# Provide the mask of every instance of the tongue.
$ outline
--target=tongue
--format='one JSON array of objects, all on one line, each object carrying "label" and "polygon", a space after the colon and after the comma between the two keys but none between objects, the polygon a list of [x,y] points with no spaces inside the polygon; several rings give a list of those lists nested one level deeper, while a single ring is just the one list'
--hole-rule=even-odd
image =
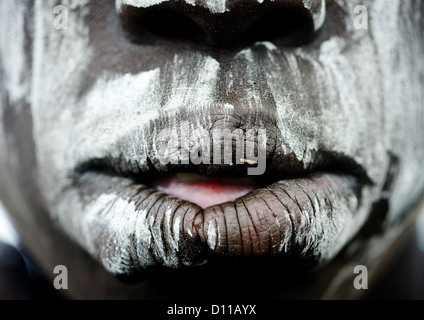
[{"label": "tongue", "polygon": [[250,181],[245,179],[218,179],[207,178],[192,174],[179,174],[160,179],[154,181],[152,187],[158,190],[180,199],[186,200],[196,204],[204,209],[214,205],[232,201],[256,189],[256,185]]}]

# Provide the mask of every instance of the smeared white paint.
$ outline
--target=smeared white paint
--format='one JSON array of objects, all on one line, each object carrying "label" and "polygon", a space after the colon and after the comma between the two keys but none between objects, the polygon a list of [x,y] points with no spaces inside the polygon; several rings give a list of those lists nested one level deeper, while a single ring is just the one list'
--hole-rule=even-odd
[{"label": "smeared white paint", "polygon": [[[22,2],[16,1],[0,1],[0,27],[2,31],[2,35],[0,38],[0,59],[3,65],[8,67],[3,69],[4,84],[6,88],[12,103],[22,99],[28,103],[29,89],[29,84],[26,80],[27,78],[28,66],[25,61],[25,35],[24,31],[25,25],[25,6]],[[10,12],[14,12],[15,18],[12,24],[9,18]]]},{"label": "smeared white paint", "polygon": [[146,8],[152,6],[157,5],[161,3],[169,1],[170,0],[116,0],[116,4],[117,8],[120,8],[124,5],[133,6],[133,7],[142,8]]},{"label": "smeared white paint", "polygon": [[[318,30],[322,27],[325,21],[326,15],[326,0],[302,0],[305,8],[308,10],[313,12],[314,29],[317,31]],[[320,1],[320,6],[316,3]],[[318,6],[319,10],[316,10]]]},{"label": "smeared white paint", "polygon": [[[73,237],[76,236],[79,241],[84,241],[86,249],[93,255],[101,259],[106,268],[111,272],[115,274],[119,274],[128,271],[128,267],[125,262],[129,255],[127,249],[133,246],[129,237],[137,221],[137,216],[134,204],[119,198],[113,194],[103,194],[87,206],[83,208],[75,202],[76,206],[72,209],[63,207],[58,208],[74,219],[66,221],[71,224],[77,234],[69,234]],[[99,239],[105,231],[113,235],[110,243],[104,247],[98,247]],[[140,257],[144,263],[148,263],[150,256],[147,254],[149,246],[144,246],[146,243],[146,239],[142,239],[144,252]],[[85,214],[78,214],[78,212],[70,212],[77,209],[81,210]],[[65,217],[57,215],[59,221]],[[149,231],[148,238],[152,237]],[[73,201],[77,201],[74,197]]]},{"label": "smeared white paint", "polygon": [[187,232],[190,237],[193,237],[193,234],[191,230],[189,229],[187,229]]},{"label": "smeared white paint", "polygon": [[[191,70],[185,70],[187,73],[179,75],[178,79],[172,79],[176,82],[171,88],[167,101],[161,108],[170,111],[178,111],[183,106],[194,106],[197,108],[215,103],[216,99],[217,86],[220,67],[220,63],[214,58],[207,56],[200,56],[192,58],[198,58],[198,64],[190,66],[196,71],[195,78],[189,82],[184,77],[188,78],[193,75]],[[176,54],[172,63],[171,69],[185,69],[184,66],[189,62],[178,55]]]},{"label": "smeared white paint", "polygon": [[[199,5],[203,6],[208,9],[211,13],[215,14],[219,14],[224,13],[230,11],[227,4],[227,0],[203,0],[196,4],[196,0],[185,0],[186,3],[194,6]],[[325,0],[302,0],[304,6],[307,10],[311,10],[315,4],[316,1],[321,1],[320,10],[314,11],[313,18],[316,31],[317,30],[322,27],[325,20],[325,16],[326,4]],[[171,0],[116,0],[116,7],[119,13],[121,10],[122,6],[126,5],[131,6],[138,8],[146,8],[170,1]],[[257,0],[258,4],[262,4],[265,0]],[[270,0],[271,3],[275,0]]]},{"label": "smeared white paint", "polygon": [[278,50],[277,46],[273,43],[269,41],[260,41],[255,43],[255,46],[263,46],[270,52],[275,51],[273,50]]},{"label": "smeared white paint", "polygon": [[239,53],[238,51],[237,55],[234,57],[239,59],[241,58],[245,58],[247,61],[248,62],[252,64],[255,63],[254,56],[253,58],[253,53],[251,48],[245,48],[247,49],[242,49]]},{"label": "smeared white paint", "polygon": [[182,220],[181,216],[176,216],[174,220],[173,231],[173,235],[172,248],[174,248],[176,254],[179,250],[180,230],[181,226],[181,220]]},{"label": "smeared white paint", "polygon": [[223,124],[225,128],[226,122],[229,118],[230,117],[230,113],[234,110],[234,106],[230,104],[225,104],[223,105],[224,113],[224,124]]},{"label": "smeared white paint", "polygon": [[19,237],[8,216],[6,212],[6,210],[1,202],[0,203],[0,242],[3,242],[11,245],[17,247],[19,244]]},{"label": "smeared white paint", "polygon": [[216,239],[217,241],[217,233],[219,237],[219,226],[218,229],[218,233],[216,227],[216,222],[213,220],[211,224],[208,226],[207,241],[208,245],[211,250],[215,250],[217,244]]},{"label": "smeared white paint", "polygon": [[[72,223],[72,229],[76,234],[71,232],[70,236],[84,242],[84,245],[90,253],[101,258],[103,263],[108,270],[115,274],[122,274],[129,271],[127,262],[130,258],[135,261],[135,267],[147,267],[155,263],[149,250],[153,249],[155,259],[162,260],[163,265],[169,267],[177,267],[179,263],[178,254],[179,230],[181,223],[181,217],[175,217],[174,223],[172,227],[173,235],[165,253],[165,245],[163,241],[160,223],[155,223],[155,214],[150,215],[147,219],[147,210],[137,210],[134,202],[121,198],[115,194],[102,194],[87,206],[80,208],[80,213],[73,212],[80,205],[75,205],[72,209],[61,206],[60,210],[67,213],[67,218],[61,215],[55,215],[62,222]],[[170,236],[170,230],[171,208],[165,213],[165,225]],[[105,232],[108,236],[108,245],[99,247],[99,240]],[[77,201],[75,193],[72,202]],[[69,220],[71,214],[74,218]]]},{"label": "smeared white paint", "polygon": [[[132,6],[138,8],[146,8],[166,2],[171,0],[116,0],[116,6],[119,13],[123,5],[127,5]],[[221,13],[228,11],[226,3],[226,0],[202,0],[201,5],[210,10],[210,12],[214,14]],[[186,3],[196,7],[196,0],[185,0]]]},{"label": "smeared white paint", "polygon": [[148,211],[143,208],[140,212],[138,217],[136,221],[136,226],[135,233],[138,237],[139,241],[137,248],[137,257],[143,260],[143,263],[147,264],[151,263],[151,259],[150,254],[148,250],[151,246],[151,242],[152,242],[150,230],[147,221],[147,217]]},{"label": "smeared white paint", "polygon": [[223,13],[229,10],[227,8],[226,0],[204,0],[208,9],[213,13],[217,14],[218,13]]}]

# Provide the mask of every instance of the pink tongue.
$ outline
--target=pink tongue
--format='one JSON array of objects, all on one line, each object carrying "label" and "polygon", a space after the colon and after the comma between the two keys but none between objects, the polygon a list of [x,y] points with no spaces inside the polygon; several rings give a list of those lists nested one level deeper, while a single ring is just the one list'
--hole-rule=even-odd
[{"label": "pink tongue", "polygon": [[237,181],[231,182],[212,179],[205,181],[191,183],[181,182],[174,176],[157,180],[153,183],[153,187],[158,190],[180,199],[186,200],[196,204],[204,209],[214,205],[232,201],[242,196],[243,196],[257,188],[256,186],[238,183]]}]

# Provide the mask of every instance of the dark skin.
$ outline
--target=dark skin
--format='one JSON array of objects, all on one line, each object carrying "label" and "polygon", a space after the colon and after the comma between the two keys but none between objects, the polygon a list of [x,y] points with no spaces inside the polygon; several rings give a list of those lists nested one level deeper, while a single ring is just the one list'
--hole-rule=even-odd
[{"label": "dark skin", "polygon": [[[52,270],[58,265],[68,266],[70,287],[66,294],[74,298],[147,298],[198,297],[200,282],[204,287],[202,298],[214,297],[218,291],[222,296],[296,298],[356,298],[361,294],[352,287],[352,269],[358,264],[365,264],[371,273],[380,271],[414,223],[424,185],[419,172],[410,180],[410,168],[415,168],[421,155],[422,71],[417,62],[424,56],[420,43],[421,18],[397,25],[412,41],[399,36],[389,41],[384,37],[384,11],[378,3],[369,7],[375,21],[370,31],[356,31],[350,23],[354,17],[351,4],[327,1],[326,22],[315,31],[319,6],[307,9],[300,1],[228,1],[226,13],[215,14],[205,5],[192,6],[184,1],[164,2],[154,9],[125,6],[117,9],[111,1],[90,1],[87,6],[78,1],[70,15],[72,28],[67,33],[47,28],[51,3],[38,7],[26,3],[22,43],[15,41],[24,54],[29,99],[20,96],[14,88],[12,62],[2,66],[0,93],[2,110],[1,153],[16,156],[0,157],[0,197],[15,221],[24,246],[47,278],[53,278]],[[265,188],[274,184],[284,187],[266,192],[258,190],[239,201],[202,210],[186,202],[178,202],[151,189],[146,181],[160,175],[187,170],[203,175],[244,176],[246,167],[162,166],[158,162],[157,131],[177,128],[184,121],[207,128],[244,129],[267,128],[267,171],[260,181]],[[133,233],[128,219],[112,220],[124,212],[130,217],[143,217],[144,210],[155,219],[146,237],[143,223]],[[161,13],[184,27],[168,34],[169,26],[157,26]],[[399,11],[411,17],[424,6],[411,0],[409,4],[399,5]],[[166,214],[168,206],[179,232],[167,233]],[[110,196],[118,209],[112,212],[96,211]],[[400,58],[400,62],[387,53],[390,42]],[[317,217],[306,227],[301,227],[305,217]],[[226,119],[223,106],[233,105],[233,110]],[[175,257],[177,269],[166,265]],[[276,250],[286,240],[286,252]],[[329,176],[320,181],[316,176],[322,172]],[[284,238],[289,231],[293,233],[289,242]],[[396,83],[393,73],[405,81]],[[226,239],[214,247],[214,239]]]}]

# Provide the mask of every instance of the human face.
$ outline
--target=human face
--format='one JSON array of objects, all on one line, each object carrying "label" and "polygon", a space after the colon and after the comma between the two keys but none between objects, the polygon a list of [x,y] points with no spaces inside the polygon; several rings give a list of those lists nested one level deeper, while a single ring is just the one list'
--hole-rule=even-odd
[{"label": "human face", "polygon": [[[423,5],[422,1],[364,1],[370,15],[368,29],[355,29],[355,1],[187,1],[118,1],[70,0],[63,3],[68,9],[68,29],[53,28],[55,1],[2,1],[0,25],[5,34],[0,45],[1,62],[0,195],[15,219],[25,244],[47,271],[63,259],[77,275],[84,270],[96,270],[94,275],[87,271],[70,294],[85,296],[95,295],[97,286],[117,287],[117,295],[126,296],[127,292],[113,279],[105,280],[103,269],[117,276],[140,276],[148,266],[178,268],[216,263],[221,266],[234,261],[270,257],[298,263],[309,268],[326,265],[337,258],[342,249],[351,248],[365,237],[367,242],[406,217],[423,192],[424,174],[420,168],[424,153],[423,84],[424,80]],[[266,171],[262,176],[245,179],[247,166],[235,164],[164,165],[158,159],[171,146],[159,134],[165,130],[181,138],[184,125],[191,133],[201,129],[212,135],[213,130],[266,131]],[[242,197],[203,206],[184,200],[184,194],[196,191],[201,199],[211,196],[202,183],[195,188],[184,179],[194,179],[185,172],[194,173],[230,194],[245,190]],[[157,190],[172,183],[178,186],[167,190],[180,194],[180,200]],[[175,25],[165,25],[161,15],[166,15]],[[90,287],[81,285],[84,279],[98,284]],[[243,177],[243,188],[235,181]],[[186,15],[188,19],[174,16],[178,13]],[[220,176],[231,177],[222,183]],[[247,142],[260,145],[254,138]],[[254,25],[262,17],[263,24]],[[276,22],[286,16],[285,23]]]}]

